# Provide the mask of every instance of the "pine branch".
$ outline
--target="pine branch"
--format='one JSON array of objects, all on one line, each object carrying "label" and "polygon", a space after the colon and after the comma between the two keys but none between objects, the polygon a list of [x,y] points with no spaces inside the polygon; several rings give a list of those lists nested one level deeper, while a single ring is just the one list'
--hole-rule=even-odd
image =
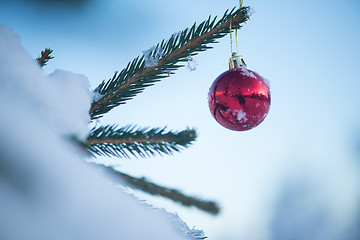
[{"label": "pine branch", "polygon": [[185,195],[179,191],[174,189],[170,189],[162,186],[157,185],[148,181],[144,178],[136,178],[124,173],[118,171],[110,167],[104,167],[109,171],[116,176],[119,176],[130,185],[126,185],[131,188],[140,190],[149,194],[157,196],[161,196],[163,197],[182,204],[183,205],[188,207],[193,206],[197,208],[207,212],[215,215],[219,213],[220,209],[216,203],[212,201],[201,200],[195,197]]},{"label": "pine branch", "polygon": [[[137,94],[142,92],[146,87],[150,86],[164,78],[168,77],[172,72],[183,66],[177,63],[187,61],[187,56],[193,56],[200,52],[213,48],[207,44],[216,43],[216,39],[222,38],[228,34],[230,30],[230,24],[232,24],[232,29],[239,29],[241,24],[248,20],[248,15],[249,7],[244,7],[235,11],[235,8],[229,12],[227,10],[222,18],[216,22],[216,17],[212,19],[211,17],[198,25],[194,24],[190,29],[188,28],[176,34],[173,34],[168,41],[164,40],[148,53],[136,58],[131,62],[120,73],[116,72],[113,77],[106,82],[104,81],[93,91],[102,97],[93,102],[89,112],[93,120],[101,117],[106,113],[118,105],[123,104],[128,100],[133,98]],[[156,63],[150,65],[146,63],[146,58],[153,58],[161,53]]]},{"label": "pine branch", "polygon": [[48,48],[45,49],[45,50],[41,52],[41,57],[40,57],[35,60],[41,65],[39,66],[44,67],[50,59],[54,59],[53,58],[50,54],[54,51],[52,49]]},{"label": "pine branch", "polygon": [[193,129],[189,129],[179,132],[170,132],[172,131],[165,132],[165,128],[159,128],[147,129],[149,128],[136,129],[136,126],[128,126],[120,128],[116,126],[108,125],[93,129],[84,145],[92,155],[122,157],[129,158],[129,154],[135,156],[146,157],[153,156],[157,154],[171,154],[175,151],[179,151],[183,148],[187,148],[196,138],[196,131]]}]

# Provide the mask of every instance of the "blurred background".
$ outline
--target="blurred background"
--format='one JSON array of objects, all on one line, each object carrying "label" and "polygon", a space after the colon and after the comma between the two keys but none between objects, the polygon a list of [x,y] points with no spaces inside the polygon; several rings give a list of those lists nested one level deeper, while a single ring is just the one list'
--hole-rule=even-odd
[{"label": "blurred background", "polygon": [[[174,155],[145,159],[99,159],[107,163],[113,164],[123,171],[138,177],[144,176],[158,184],[179,189],[188,194],[215,200],[221,205],[222,212],[216,217],[192,208],[184,208],[166,200],[135,192],[138,197],[154,205],[177,213],[189,226],[204,230],[209,239],[291,239],[350,239],[359,239],[360,207],[359,201],[360,155],[360,60],[360,2],[356,0],[326,1],[249,0],[243,3],[256,11],[239,32],[239,51],[250,68],[271,81],[272,104],[269,114],[263,123],[256,128],[246,132],[234,132],[221,127],[212,117],[208,109],[207,96],[209,87],[218,75],[227,70],[230,53],[230,39],[225,37],[212,49],[193,57],[198,64],[196,72],[183,68],[174,75],[149,88],[129,102],[112,111],[100,120],[100,124],[137,125],[181,130],[187,127],[197,127],[199,137],[192,147]],[[48,46],[54,50],[54,57],[44,69],[47,74],[58,68],[86,75],[93,89],[103,80],[111,78],[115,71],[123,69],[129,61],[172,34],[207,19],[209,15],[219,15],[239,4],[236,0],[129,1],[113,0],[108,1],[92,0],[0,0],[0,23],[8,25],[21,39],[23,46],[34,59]]]}]

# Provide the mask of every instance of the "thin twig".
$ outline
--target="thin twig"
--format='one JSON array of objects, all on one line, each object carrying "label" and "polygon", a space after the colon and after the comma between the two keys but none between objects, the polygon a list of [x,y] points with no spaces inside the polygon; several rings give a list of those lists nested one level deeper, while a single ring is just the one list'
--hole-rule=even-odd
[{"label": "thin twig", "polygon": [[135,143],[152,143],[150,144],[162,143],[167,142],[165,143],[170,143],[174,142],[174,138],[164,138],[160,139],[146,138],[128,139],[114,139],[108,138],[106,139],[95,139],[87,140],[86,144],[88,145],[105,144],[122,144],[124,143],[128,144]]}]

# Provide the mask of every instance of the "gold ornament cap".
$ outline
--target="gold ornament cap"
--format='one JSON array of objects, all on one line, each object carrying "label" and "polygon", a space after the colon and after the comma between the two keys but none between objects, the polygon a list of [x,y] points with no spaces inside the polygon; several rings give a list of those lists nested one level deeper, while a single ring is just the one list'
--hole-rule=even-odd
[{"label": "gold ornament cap", "polygon": [[238,53],[234,52],[233,51],[232,56],[229,60],[229,69],[239,68],[241,67],[245,67],[248,65],[246,65],[244,60],[242,56],[237,54]]}]

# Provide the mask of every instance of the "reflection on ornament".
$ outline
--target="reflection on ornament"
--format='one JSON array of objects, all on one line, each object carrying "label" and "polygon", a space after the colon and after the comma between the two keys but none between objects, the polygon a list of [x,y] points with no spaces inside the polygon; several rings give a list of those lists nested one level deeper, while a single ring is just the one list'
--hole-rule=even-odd
[{"label": "reflection on ornament", "polygon": [[235,54],[231,60],[230,58],[230,67],[231,69],[223,73],[215,80],[210,88],[209,95],[209,106],[211,113],[218,123],[224,127],[236,131],[242,131],[249,130],[259,125],[266,117],[269,111],[271,102],[270,89],[266,80],[257,73],[246,68],[244,61],[240,57]]}]

